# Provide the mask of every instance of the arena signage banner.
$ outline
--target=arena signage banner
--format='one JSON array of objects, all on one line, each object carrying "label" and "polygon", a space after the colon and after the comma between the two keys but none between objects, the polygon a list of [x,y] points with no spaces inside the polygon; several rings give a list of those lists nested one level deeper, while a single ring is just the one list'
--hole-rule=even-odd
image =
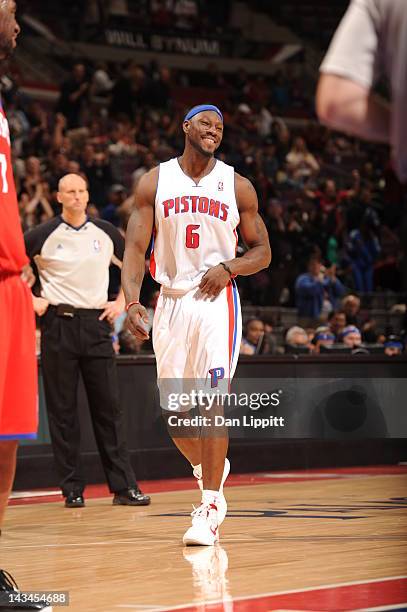
[{"label": "arena signage banner", "polygon": [[154,34],[150,34],[142,32],[137,32],[120,29],[107,29],[105,32],[105,40],[108,45],[142,51],[149,51],[197,56],[218,57],[230,54],[227,43],[219,40],[196,36],[177,36]]}]

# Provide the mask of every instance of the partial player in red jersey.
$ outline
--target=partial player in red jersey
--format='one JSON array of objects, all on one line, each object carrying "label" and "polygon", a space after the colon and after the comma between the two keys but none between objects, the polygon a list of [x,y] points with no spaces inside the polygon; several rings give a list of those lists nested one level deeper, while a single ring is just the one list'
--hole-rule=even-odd
[{"label": "partial player in red jersey", "polygon": [[[11,160],[9,128],[2,104],[0,104],[0,334],[1,340],[0,363],[0,528],[4,514],[15,473],[17,444],[19,439],[35,438],[37,430],[37,377],[35,347],[35,322],[30,287],[33,283],[34,277],[26,257],[23,236],[20,224]],[[4,65],[5,61],[16,46],[16,40],[20,30],[16,20],[16,3],[12,0],[0,0],[0,65]],[[0,593],[12,592],[14,588],[12,579],[0,569]],[[33,610],[45,610],[43,605],[31,605],[20,609]]]}]

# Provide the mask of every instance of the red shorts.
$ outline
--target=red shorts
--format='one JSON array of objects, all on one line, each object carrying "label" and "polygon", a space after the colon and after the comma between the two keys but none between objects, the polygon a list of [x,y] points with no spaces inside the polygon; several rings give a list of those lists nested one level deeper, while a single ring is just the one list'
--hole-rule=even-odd
[{"label": "red shorts", "polygon": [[0,440],[23,439],[36,438],[38,423],[38,402],[37,369],[35,346],[35,320],[30,290],[17,274],[7,276],[0,272]]}]

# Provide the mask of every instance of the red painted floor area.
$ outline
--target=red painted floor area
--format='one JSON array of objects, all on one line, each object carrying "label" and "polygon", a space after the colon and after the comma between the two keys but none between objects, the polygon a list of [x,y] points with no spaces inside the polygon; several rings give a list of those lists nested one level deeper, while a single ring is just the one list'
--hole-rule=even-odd
[{"label": "red painted floor area", "polygon": [[[270,483],[274,480],[281,482],[296,482],[364,476],[407,474],[407,465],[391,465],[389,466],[370,466],[342,468],[302,470],[298,470],[290,472],[284,471],[248,474],[231,474],[226,481],[226,487]],[[162,480],[144,481],[139,482],[140,488],[147,494],[194,489],[196,485],[193,478],[190,478],[182,478]],[[56,488],[48,490],[55,493],[51,495],[46,495],[47,490],[35,490],[17,493],[23,497],[16,499],[10,499],[9,505],[22,505],[36,503],[60,502],[63,496],[55,495]],[[86,498],[92,499],[110,496],[108,488],[103,484],[86,486]]]},{"label": "red painted floor area", "polygon": [[[233,612],[271,612],[275,610],[334,612],[345,612],[363,609],[405,604],[407,607],[407,577],[343,585],[333,585],[313,589],[269,595],[261,595],[256,597],[237,599],[233,601]],[[204,607],[196,606],[177,607],[178,612],[194,612],[198,610],[208,612],[220,612],[225,610],[225,602],[204,605]]]}]

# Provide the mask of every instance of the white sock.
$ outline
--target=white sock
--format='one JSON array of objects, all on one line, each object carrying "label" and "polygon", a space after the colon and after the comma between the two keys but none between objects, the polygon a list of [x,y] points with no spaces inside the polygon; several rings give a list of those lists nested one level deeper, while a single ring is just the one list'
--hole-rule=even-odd
[{"label": "white sock", "polygon": [[219,497],[220,495],[219,491],[211,490],[207,489],[202,491],[202,503],[205,504],[212,504],[212,503],[216,505],[218,504]]},{"label": "white sock", "polygon": [[198,479],[202,479],[202,468],[201,464],[193,465],[192,463],[191,465],[193,469],[193,475]]}]

